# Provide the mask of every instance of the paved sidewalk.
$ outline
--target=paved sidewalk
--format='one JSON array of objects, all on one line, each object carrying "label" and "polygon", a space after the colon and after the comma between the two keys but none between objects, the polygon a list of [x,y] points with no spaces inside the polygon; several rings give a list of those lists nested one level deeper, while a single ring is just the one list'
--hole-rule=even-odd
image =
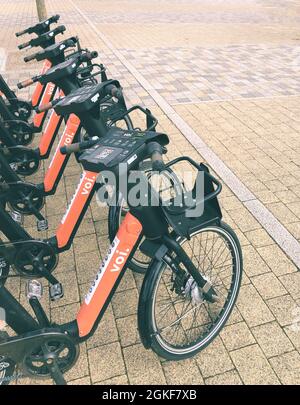
[{"label": "paved sidewalk", "polygon": [[[200,161],[204,158],[171,121],[174,115],[168,117],[141,83],[148,83],[199,136],[214,153],[296,240],[300,241],[300,103],[300,34],[299,29],[300,7],[297,1],[247,0],[243,1],[167,0],[163,2],[157,0],[123,1],[76,0],[70,1],[47,0],[49,14],[59,13],[70,35],[79,34],[83,45],[99,51],[102,62],[109,67],[110,74],[121,81],[129,102],[148,105],[159,120],[160,129],[168,133],[171,139],[168,158],[186,154]],[[166,362],[142,347],[137,333],[136,312],[141,276],[127,272],[94,337],[81,347],[81,356],[76,366],[66,377],[74,384],[300,384],[300,333],[299,329],[300,275],[295,265],[238,197],[225,185],[220,199],[225,220],[236,230],[243,247],[245,273],[237,307],[220,336],[206,349],[195,358],[181,362]],[[46,295],[43,300],[52,320],[64,322],[73,319],[107,245],[107,212],[93,203],[70,251],[61,255],[56,275],[67,288],[64,299],[53,305]],[[7,52],[6,73],[12,84],[26,78],[37,71],[37,65],[22,63],[14,31],[35,22],[34,0],[2,1],[0,13],[0,36]],[[60,220],[75,189],[81,169],[72,160],[56,195],[48,199],[45,208],[51,228],[46,234],[50,236]],[[24,304],[24,282],[13,280],[8,283]],[[143,77],[135,78],[124,65],[124,61],[133,65]],[[34,234],[33,221],[26,218],[27,228]],[[31,181],[36,182],[43,177],[41,173]],[[221,179],[225,182],[225,174],[219,173]],[[22,379],[19,384],[32,382]]]}]

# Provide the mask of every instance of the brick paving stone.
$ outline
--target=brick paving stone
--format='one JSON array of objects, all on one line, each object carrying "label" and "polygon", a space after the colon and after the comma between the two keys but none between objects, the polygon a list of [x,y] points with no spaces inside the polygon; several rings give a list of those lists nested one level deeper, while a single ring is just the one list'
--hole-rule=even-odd
[{"label": "brick paving stone", "polygon": [[199,374],[199,369],[194,359],[188,359],[178,362],[170,362],[168,361],[163,363],[163,369],[166,379],[167,384],[180,385],[184,384],[189,385],[199,385],[204,383],[203,379],[200,373]]},{"label": "brick paving stone", "polygon": [[70,381],[79,378],[85,377],[89,375],[90,371],[88,361],[87,351],[86,348],[85,343],[84,343],[80,345],[80,355],[76,363],[73,368],[66,373],[65,372],[65,377],[67,381]]},{"label": "brick paving stone", "polygon": [[105,380],[101,382],[96,383],[93,385],[128,385],[128,379],[126,374],[122,375]]},{"label": "brick paving stone", "polygon": [[257,222],[245,208],[241,208],[237,210],[231,210],[230,213],[233,219],[238,225],[242,232],[245,232],[261,228]]},{"label": "brick paving stone", "polygon": [[257,251],[253,246],[250,245],[243,248],[244,261],[243,264],[244,270],[247,276],[251,277],[260,274],[266,273],[270,271],[269,267],[266,264]]},{"label": "brick paving stone", "polygon": [[245,236],[254,247],[258,247],[267,246],[274,243],[273,242],[273,241],[268,234],[264,229],[257,229],[259,230],[250,231],[245,233]]},{"label": "brick paving stone", "polygon": [[231,351],[251,344],[255,343],[255,340],[250,330],[245,322],[242,322],[227,326],[222,330],[220,335],[225,346],[227,350]]},{"label": "brick paving stone", "polygon": [[98,347],[110,343],[115,342],[119,340],[118,330],[116,324],[116,320],[115,320],[111,306],[109,306],[106,311],[104,315],[93,336],[87,341],[87,345],[88,349]]},{"label": "brick paving stone", "polygon": [[293,300],[291,296],[287,295],[284,296],[282,296],[268,300],[267,303],[268,306],[274,315],[281,326],[285,326],[293,323],[295,318],[295,311],[297,307],[297,303]]},{"label": "brick paving stone", "polygon": [[276,356],[289,351],[293,350],[293,346],[282,329],[277,322],[272,322],[252,328],[252,332],[254,335],[257,342],[267,357],[271,357]]},{"label": "brick paving stone", "polygon": [[80,307],[80,302],[70,304],[54,308],[51,308],[51,321],[55,322],[59,324],[72,321],[75,317]]},{"label": "brick paving stone", "polygon": [[251,327],[266,323],[273,320],[274,317],[263,300],[260,296],[252,284],[246,286],[242,286],[240,292],[237,303],[237,306],[239,310],[249,327]]},{"label": "brick paving stone", "polygon": [[267,299],[277,297],[275,296],[285,295],[287,292],[283,285],[279,280],[272,272],[260,275],[251,278],[251,281],[259,293],[263,298],[263,299]]},{"label": "brick paving stone", "polygon": [[265,357],[263,353],[258,345],[253,345],[231,352],[231,356],[232,360],[240,375],[242,379],[245,384],[255,384],[270,385],[279,384],[279,380]]},{"label": "brick paving stone", "polygon": [[129,381],[130,384],[145,384],[149,385],[158,384],[165,384],[166,382],[164,374],[160,363],[157,357],[153,352],[145,350],[140,344],[136,345],[130,346],[123,349],[124,358],[126,365]]},{"label": "brick paving stone", "polygon": [[92,252],[98,248],[96,236],[94,235],[86,235],[88,236],[84,236],[76,237],[74,240],[74,248],[75,254],[79,256],[83,253],[87,253]]},{"label": "brick paving stone", "polygon": [[56,275],[57,274],[63,272],[65,273],[71,271],[69,272],[74,272],[75,270],[75,264],[73,248],[71,246],[70,250],[63,252],[60,254],[59,255],[59,259],[58,264],[55,270]]},{"label": "brick paving stone", "polygon": [[138,296],[137,291],[134,287],[134,289],[127,290],[115,293],[114,298],[112,304],[114,313],[116,317],[116,318],[125,317],[129,315],[131,315],[135,313],[137,308]]},{"label": "brick paving stone", "polygon": [[296,271],[296,268],[291,262],[285,255],[277,245],[273,245],[267,246],[261,248],[257,248],[258,253],[259,253],[270,268],[276,276],[278,276]]},{"label": "brick paving stone", "polygon": [[134,279],[133,272],[128,268],[122,278],[117,290],[119,292],[131,289],[136,288],[135,280]]},{"label": "brick paving stone", "polygon": [[[300,317],[298,316],[297,322],[294,324],[284,327],[284,330],[286,334],[289,338],[299,353],[300,349]],[[298,314],[300,311],[300,309],[299,311]]]},{"label": "brick paving stone", "polygon": [[100,266],[102,259],[101,261],[101,256],[98,250],[94,250],[96,251],[85,253],[83,253],[79,255],[76,255],[76,270],[78,281],[79,284],[90,283],[92,282],[95,276],[96,271]]},{"label": "brick paving stone", "polygon": [[137,323],[137,319],[136,315],[131,315],[124,318],[120,318],[116,320],[117,327],[121,344],[122,347],[130,346],[135,344],[140,343],[139,330],[138,332]]},{"label": "brick paving stone", "polygon": [[204,378],[219,374],[232,369],[233,365],[229,356],[221,340],[217,337],[214,341],[201,352],[197,355],[196,360],[198,364],[202,374]]},{"label": "brick paving stone", "polygon": [[282,383],[282,384],[291,385],[291,384],[296,385],[300,385],[300,354],[296,351],[288,353],[269,359],[272,366]]},{"label": "brick paving stone", "polygon": [[239,375],[236,370],[233,370],[217,375],[216,376],[205,379],[205,384],[208,385],[242,385],[243,383]]},{"label": "brick paving stone", "polygon": [[298,272],[296,273],[295,273],[284,275],[279,278],[281,282],[285,287],[294,299],[296,299],[300,298],[300,273]]},{"label": "brick paving stone", "polygon": [[69,385],[91,385],[91,381],[89,377],[85,377],[81,378],[69,381],[68,384]]},{"label": "brick paving stone", "polygon": [[113,377],[116,377],[125,373],[125,369],[124,362],[120,346],[118,342],[113,343],[88,350],[88,355],[91,378],[92,382],[104,381]]}]

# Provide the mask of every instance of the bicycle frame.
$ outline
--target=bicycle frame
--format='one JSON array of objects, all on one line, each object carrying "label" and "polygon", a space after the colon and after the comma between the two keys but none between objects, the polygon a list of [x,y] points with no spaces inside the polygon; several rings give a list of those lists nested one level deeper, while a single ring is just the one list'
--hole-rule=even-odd
[{"label": "bicycle frame", "polygon": [[[31,99],[31,103],[32,107],[37,107],[35,106],[46,104],[53,100],[57,87],[53,83],[49,83],[45,85],[43,85],[38,82],[36,86]],[[47,116],[47,111],[34,114],[33,122],[36,132],[40,132]],[[12,95],[16,96],[8,87],[5,82],[2,76],[0,78],[0,97],[5,96],[8,101],[12,99]],[[13,121],[17,119],[15,115],[11,112],[5,103],[3,98],[0,105],[1,109],[0,110],[1,114],[5,120],[11,120]],[[46,60],[44,63],[41,73],[41,75],[46,73],[47,70],[51,68],[52,64],[50,61]]]},{"label": "bicycle frame", "polygon": [[[81,128],[79,119],[75,114],[71,114],[67,121],[65,129],[61,137],[52,159],[46,172],[43,184],[45,195],[51,195],[55,193],[58,184],[62,176],[65,167],[68,161],[69,156],[61,154],[60,149],[63,146],[69,145],[75,141],[78,137]],[[54,125],[56,124],[56,133],[58,130],[57,125],[60,124],[62,119],[58,120],[58,116],[56,114],[52,116]],[[54,134],[52,132],[52,143],[54,139]],[[50,138],[46,140],[49,142]]]},{"label": "bicycle frame", "polygon": [[[46,159],[48,158],[54,141],[58,133],[60,127],[63,120],[63,117],[56,114],[54,110],[52,110],[46,127],[40,139],[39,146],[38,145],[39,154],[41,159]],[[64,95],[64,94],[61,90],[57,90],[54,98],[61,97],[65,96]]]},{"label": "bicycle frame", "polygon": [[[71,115],[67,121],[63,134],[56,149],[53,157],[50,163],[43,182],[37,186],[41,187],[45,195],[54,195],[61,178],[69,158],[69,156],[60,154],[60,147],[63,146],[68,145],[76,140],[81,128],[79,119],[75,115]],[[49,155],[54,141],[62,124],[63,117],[56,114],[53,109],[49,122],[43,135],[41,138],[40,143],[38,148],[40,157],[42,159],[46,159]],[[20,177],[15,173],[6,160],[2,152],[0,152],[0,169],[1,175],[7,183],[22,181]],[[9,138],[6,142],[7,146],[15,146],[15,142]],[[5,131],[1,135],[4,140],[5,138]]]},{"label": "bicycle frame", "polygon": [[[40,104],[40,101],[43,93],[46,86],[41,84],[38,81],[33,92],[31,100],[32,106],[35,107]],[[43,66],[42,71],[41,69],[40,75],[41,75],[45,74],[47,70],[48,70],[52,67],[52,63],[50,61],[46,60],[45,59]]]},{"label": "bicycle frame", "polygon": [[81,306],[76,318],[77,327],[80,339],[87,338],[93,329],[95,330],[112,297],[113,293],[117,287],[126,269],[126,264],[128,260],[132,255],[139,240],[142,232],[142,225],[129,211],[126,215],[121,225],[113,242],[109,248],[108,253],[100,268],[98,273]]},{"label": "bicycle frame", "polygon": [[[57,327],[63,331],[68,331],[69,335],[78,343],[87,339],[93,334],[101,320],[104,313],[112,298],[113,294],[120,282],[126,269],[126,265],[128,261],[134,253],[139,241],[142,230],[142,226],[138,220],[128,212],[121,225],[114,241],[108,251],[107,259],[102,264],[94,282],[80,308],[75,320]],[[40,329],[38,324],[26,310],[17,301],[4,286],[0,286],[0,306],[6,311],[6,322],[16,333],[21,334]]]}]

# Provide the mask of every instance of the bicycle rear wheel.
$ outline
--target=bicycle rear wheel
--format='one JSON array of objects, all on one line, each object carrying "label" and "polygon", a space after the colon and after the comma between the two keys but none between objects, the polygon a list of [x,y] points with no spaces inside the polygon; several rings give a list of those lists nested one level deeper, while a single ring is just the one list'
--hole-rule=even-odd
[{"label": "bicycle rear wheel", "polygon": [[[138,316],[140,333],[143,341],[148,343],[157,354],[169,360],[178,360],[190,357],[207,346],[221,331],[233,308],[237,298],[241,281],[242,271],[242,254],[239,242],[233,230],[227,225],[222,222],[221,226],[212,226],[198,230],[192,235],[190,240],[183,239],[178,241],[189,256],[203,277],[211,283],[218,296],[218,302],[211,303],[205,300],[195,281],[186,268],[178,267],[179,271],[175,272],[163,261],[154,260],[146,274],[141,291]],[[175,259],[174,254],[169,255]]]}]

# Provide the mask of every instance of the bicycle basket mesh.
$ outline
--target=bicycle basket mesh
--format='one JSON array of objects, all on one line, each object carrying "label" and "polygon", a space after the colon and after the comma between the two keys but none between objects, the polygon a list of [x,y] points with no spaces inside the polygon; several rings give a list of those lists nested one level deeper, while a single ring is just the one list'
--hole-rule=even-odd
[{"label": "bicycle basket mesh", "polygon": [[195,230],[213,223],[219,222],[222,216],[217,197],[210,198],[215,190],[213,182],[209,174],[208,168],[203,164],[199,165],[190,163],[194,161],[182,159],[174,164],[170,162],[166,171],[159,174],[150,174],[149,181],[151,185],[158,193],[160,197],[160,203],[169,224],[179,236],[189,237]]}]

